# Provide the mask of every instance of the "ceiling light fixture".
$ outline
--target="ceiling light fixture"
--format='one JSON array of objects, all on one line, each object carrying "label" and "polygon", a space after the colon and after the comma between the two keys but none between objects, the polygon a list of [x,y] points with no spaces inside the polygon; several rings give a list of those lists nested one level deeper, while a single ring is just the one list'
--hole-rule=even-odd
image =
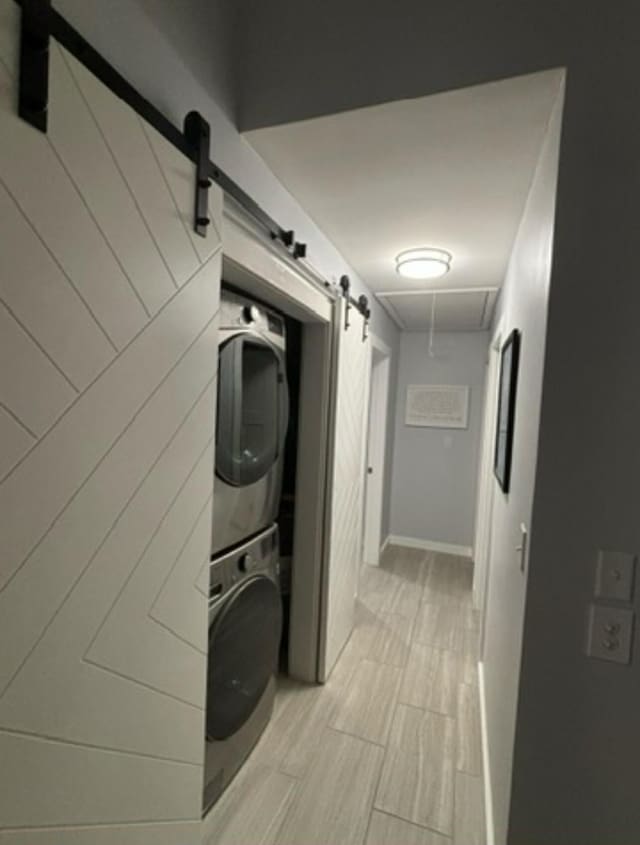
[{"label": "ceiling light fixture", "polygon": [[443,276],[449,271],[452,258],[451,254],[445,250],[433,248],[420,248],[402,251],[396,258],[396,271],[403,277],[414,279],[433,279]]}]

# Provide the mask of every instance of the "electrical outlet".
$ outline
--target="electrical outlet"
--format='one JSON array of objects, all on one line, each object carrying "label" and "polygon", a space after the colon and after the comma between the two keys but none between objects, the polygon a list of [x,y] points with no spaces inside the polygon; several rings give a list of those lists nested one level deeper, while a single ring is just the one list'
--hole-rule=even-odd
[{"label": "electrical outlet", "polygon": [[630,609],[604,605],[592,604],[589,611],[587,647],[587,654],[591,657],[623,664],[629,664],[631,660],[631,650],[634,621],[634,611]]},{"label": "electrical outlet", "polygon": [[596,576],[595,597],[600,599],[630,602],[633,596],[635,563],[635,555],[630,553],[601,550],[599,552]]}]

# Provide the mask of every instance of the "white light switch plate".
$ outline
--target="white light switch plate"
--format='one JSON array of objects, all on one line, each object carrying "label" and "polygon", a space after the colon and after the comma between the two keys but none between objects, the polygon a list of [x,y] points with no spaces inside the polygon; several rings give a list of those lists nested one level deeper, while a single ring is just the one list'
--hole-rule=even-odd
[{"label": "white light switch plate", "polygon": [[595,597],[600,599],[630,602],[633,596],[634,583],[635,555],[630,553],[600,550],[598,557],[595,592]]},{"label": "white light switch plate", "polygon": [[627,608],[622,608],[615,606],[592,604],[589,610],[587,645],[587,654],[591,657],[623,664],[630,664],[634,622],[634,610]]}]

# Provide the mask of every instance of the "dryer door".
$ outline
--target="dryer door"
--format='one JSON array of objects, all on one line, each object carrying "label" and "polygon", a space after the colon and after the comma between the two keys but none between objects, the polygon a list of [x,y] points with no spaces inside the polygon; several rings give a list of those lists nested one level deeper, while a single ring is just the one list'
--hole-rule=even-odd
[{"label": "dryer door", "polygon": [[257,705],[271,677],[276,673],[282,625],[282,606],[279,591],[275,583],[267,576],[257,575],[243,583],[225,605],[210,627],[209,642],[206,730],[208,740],[224,740],[240,729],[250,717]]},{"label": "dryer door", "polygon": [[235,336],[221,346],[219,356],[219,369],[216,444],[216,471],[221,478],[232,486],[245,487],[258,481],[270,471],[282,450],[288,422],[288,392],[282,352],[256,335],[243,333]]}]

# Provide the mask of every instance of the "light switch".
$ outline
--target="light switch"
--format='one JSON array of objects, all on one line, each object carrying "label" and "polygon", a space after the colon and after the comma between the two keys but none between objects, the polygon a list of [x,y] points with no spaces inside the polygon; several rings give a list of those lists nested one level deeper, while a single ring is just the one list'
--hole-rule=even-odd
[{"label": "light switch", "polygon": [[595,597],[600,599],[630,602],[633,596],[634,583],[635,555],[630,553],[601,550],[599,552],[596,576]]},{"label": "light switch", "polygon": [[612,606],[592,604],[589,611],[587,647],[587,654],[592,657],[624,664],[630,663],[634,621],[634,611],[628,608],[623,608]]}]

